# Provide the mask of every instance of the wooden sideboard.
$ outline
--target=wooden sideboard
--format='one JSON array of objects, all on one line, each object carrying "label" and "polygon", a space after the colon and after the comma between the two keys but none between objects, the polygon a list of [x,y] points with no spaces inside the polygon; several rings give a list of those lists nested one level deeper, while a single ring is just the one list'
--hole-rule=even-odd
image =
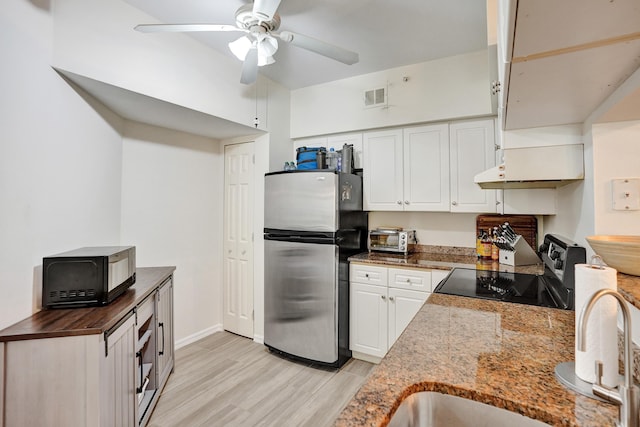
[{"label": "wooden sideboard", "polygon": [[104,307],[43,310],[5,329],[0,332],[0,427],[36,425],[42,426],[142,426],[146,424],[174,365],[173,298],[173,274],[175,267],[137,268],[136,283],[112,303]]}]

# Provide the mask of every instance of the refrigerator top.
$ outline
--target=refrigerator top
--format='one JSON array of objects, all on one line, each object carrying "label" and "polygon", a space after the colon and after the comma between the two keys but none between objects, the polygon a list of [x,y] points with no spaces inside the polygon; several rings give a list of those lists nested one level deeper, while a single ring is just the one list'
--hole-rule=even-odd
[{"label": "refrigerator top", "polygon": [[334,232],[340,228],[340,211],[362,211],[362,177],[351,174],[344,174],[327,170],[310,170],[308,171],[285,171],[265,174],[265,228],[274,229],[307,231]]}]

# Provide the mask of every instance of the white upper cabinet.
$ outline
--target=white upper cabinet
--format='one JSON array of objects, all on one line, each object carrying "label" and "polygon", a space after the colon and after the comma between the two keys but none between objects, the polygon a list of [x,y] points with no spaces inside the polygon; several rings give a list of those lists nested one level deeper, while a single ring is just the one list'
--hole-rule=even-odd
[{"label": "white upper cabinet", "polygon": [[404,184],[404,209],[410,211],[449,211],[450,204],[449,193],[449,127],[446,123],[439,125],[425,126],[403,129],[403,146],[404,168],[403,180]]},{"label": "white upper cabinet", "polygon": [[403,145],[402,140],[403,134],[401,129],[371,132],[363,134],[364,162],[363,180],[364,210],[400,211],[404,210],[403,173]]},{"label": "white upper cabinet", "polygon": [[494,134],[494,119],[486,119],[454,123],[450,125],[450,142],[451,212],[481,212],[496,213],[496,190],[482,190],[474,181],[474,175],[495,166],[496,148]]},{"label": "white upper cabinet", "polygon": [[409,211],[496,212],[496,190],[481,190],[474,182],[474,175],[495,165],[495,148],[493,118],[449,124],[440,124],[365,133],[363,137],[364,157],[364,206],[367,211]]}]

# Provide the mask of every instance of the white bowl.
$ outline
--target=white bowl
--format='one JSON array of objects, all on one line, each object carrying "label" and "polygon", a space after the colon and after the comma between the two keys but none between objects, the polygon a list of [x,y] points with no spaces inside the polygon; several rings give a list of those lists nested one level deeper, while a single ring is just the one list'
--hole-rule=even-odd
[{"label": "white bowl", "polygon": [[631,275],[640,276],[640,236],[622,235],[598,235],[585,237],[596,254],[600,256],[607,265],[615,269],[619,272]]}]

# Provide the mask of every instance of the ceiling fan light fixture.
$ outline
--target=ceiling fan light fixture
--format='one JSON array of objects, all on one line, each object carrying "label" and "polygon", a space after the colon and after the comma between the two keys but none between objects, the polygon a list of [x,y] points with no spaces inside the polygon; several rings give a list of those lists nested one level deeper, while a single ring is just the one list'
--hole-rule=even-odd
[{"label": "ceiling fan light fixture", "polygon": [[275,63],[275,59],[271,56],[263,56],[259,54],[258,59],[258,66],[261,67],[265,65],[269,65]]},{"label": "ceiling fan light fixture", "polygon": [[276,39],[272,37],[267,36],[258,41],[258,50],[259,56],[270,57],[274,55],[278,49],[278,43]]},{"label": "ceiling fan light fixture", "polygon": [[230,50],[239,60],[244,61],[247,55],[253,44],[253,43],[247,36],[243,36],[228,44]]}]

